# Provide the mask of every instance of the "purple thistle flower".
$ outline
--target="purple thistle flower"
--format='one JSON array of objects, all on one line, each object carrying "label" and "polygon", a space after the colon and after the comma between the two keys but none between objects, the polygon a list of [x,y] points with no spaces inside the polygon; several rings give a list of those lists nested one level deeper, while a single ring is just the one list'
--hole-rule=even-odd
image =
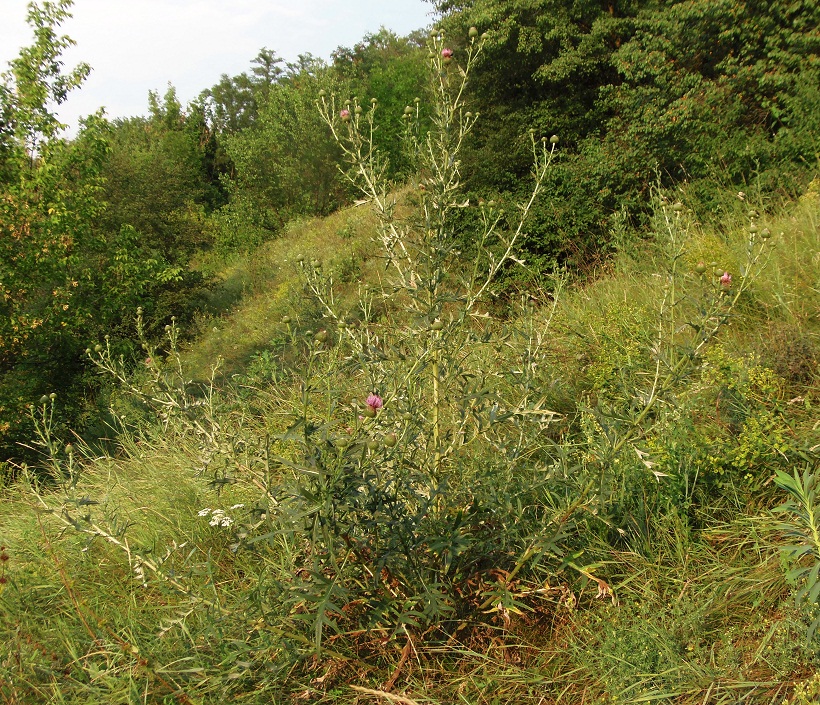
[{"label": "purple thistle flower", "polygon": [[723,287],[728,288],[731,286],[732,277],[730,273],[726,272],[720,277],[720,282]]},{"label": "purple thistle flower", "polygon": [[349,110],[345,108],[340,111],[340,118],[344,121],[349,121],[350,119],[350,115],[351,115]]},{"label": "purple thistle flower", "polygon": [[374,411],[375,411],[383,407],[383,401],[381,397],[376,394],[372,393],[366,398],[366,404]]},{"label": "purple thistle flower", "polygon": [[453,55],[453,50],[449,48],[445,48],[440,51],[442,52],[441,53],[442,57],[446,60],[450,59]]}]

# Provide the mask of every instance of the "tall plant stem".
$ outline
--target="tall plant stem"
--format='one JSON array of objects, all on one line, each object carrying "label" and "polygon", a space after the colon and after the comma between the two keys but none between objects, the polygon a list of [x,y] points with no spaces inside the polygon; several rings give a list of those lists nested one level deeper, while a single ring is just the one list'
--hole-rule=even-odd
[{"label": "tall plant stem", "polygon": [[433,375],[433,434],[434,456],[434,472],[437,478],[440,473],[441,454],[440,437],[440,420],[439,415],[440,411],[439,407],[440,403],[440,383],[439,379],[440,371],[440,348],[436,345],[433,355],[432,373]]}]

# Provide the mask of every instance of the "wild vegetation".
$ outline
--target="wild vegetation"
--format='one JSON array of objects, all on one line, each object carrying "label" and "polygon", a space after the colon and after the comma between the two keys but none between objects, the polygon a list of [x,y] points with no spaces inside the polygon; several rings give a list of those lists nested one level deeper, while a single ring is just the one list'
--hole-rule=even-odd
[{"label": "wild vegetation", "polygon": [[[248,75],[225,78],[184,111],[173,90],[149,100],[150,117],[117,121],[91,117],[75,140],[61,140],[44,98],[61,102],[87,69],[63,75],[54,60],[68,40],[55,33],[70,3],[31,5],[37,40],[5,77],[1,150],[4,319],[0,391],[8,462],[0,516],[0,694],[5,702],[778,703],[818,702],[820,561],[819,436],[820,189],[816,118],[816,9],[812,3],[555,3],[544,0],[439,3],[440,21],[428,32],[401,39],[385,30],[335,54],[331,66],[307,55],[291,66],[263,48]],[[684,41],[697,17],[711,30]]]}]

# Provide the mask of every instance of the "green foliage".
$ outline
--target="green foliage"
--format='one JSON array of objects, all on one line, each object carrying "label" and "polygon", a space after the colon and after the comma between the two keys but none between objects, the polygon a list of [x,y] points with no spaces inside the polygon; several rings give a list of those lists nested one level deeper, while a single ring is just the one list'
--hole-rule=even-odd
[{"label": "green foliage", "polygon": [[775,479],[776,485],[789,494],[788,500],[777,509],[784,518],[781,527],[789,544],[783,547],[783,552],[789,563],[788,579],[797,588],[795,596],[798,605],[804,612],[810,622],[807,634],[809,642],[813,639],[820,624],[819,602],[820,598],[820,515],[818,515],[816,462],[816,456],[811,466],[807,464],[801,476],[796,468],[791,475],[781,470],[777,470]]},{"label": "green foliage", "polygon": [[[57,35],[57,29],[70,15],[71,0],[58,0],[58,2],[30,3],[26,20],[34,32],[35,41],[32,46],[23,48],[18,57],[10,62],[10,70],[3,74],[4,87],[0,95],[3,99],[3,131],[14,138],[5,144],[17,153],[13,157],[20,161],[34,156],[43,143],[56,137],[64,127],[52,112],[54,106],[65,102],[70,92],[81,85],[92,69],[86,64],[80,64],[68,73],[63,73],[59,59],[63,51],[75,43],[69,37]],[[4,169],[15,166],[5,164],[6,155],[4,154]]]},{"label": "green foliage", "polygon": [[666,2],[556,3],[549,0],[480,0],[435,3],[444,13],[441,25],[458,37],[472,24],[488,30],[487,51],[473,83],[474,101],[485,117],[465,158],[470,187],[478,191],[496,190],[518,193],[516,184],[527,168],[523,138],[529,122],[540,131],[558,133],[567,147],[550,187],[564,195],[563,204],[539,213],[526,251],[536,258],[568,260],[583,267],[607,250],[613,214],[626,208],[634,221],[641,222],[647,217],[650,189],[659,172],[666,186],[688,180],[700,185],[703,202],[690,204],[705,216],[714,205],[714,180],[723,180],[726,189],[746,190],[751,181],[764,194],[796,193],[811,176],[817,157],[817,112],[811,110],[819,81],[815,27],[820,21],[815,3]]},{"label": "green foliage", "polygon": [[[347,97],[362,96],[377,100],[381,111],[381,117],[373,137],[374,144],[388,164],[390,177],[411,177],[413,165],[403,147],[404,126],[402,117],[405,106],[414,104],[415,99],[426,96],[429,89],[425,64],[426,56],[423,33],[417,32],[405,37],[400,37],[382,27],[378,32],[367,35],[352,48],[340,47],[333,53],[333,68],[348,85]],[[426,115],[423,123],[428,126]]]},{"label": "green foliage", "polygon": [[70,419],[82,431],[82,416],[89,410],[88,391],[93,386],[81,358],[87,340],[118,333],[123,310],[133,310],[141,300],[182,279],[182,268],[169,263],[164,254],[145,242],[125,219],[116,220],[104,200],[112,194],[106,179],[111,156],[110,127],[98,114],[84,119],[78,136],[70,142],[59,138],[60,124],[49,111],[64,100],[69,90],[79,84],[88,71],[82,66],[70,73],[61,74],[58,56],[71,41],[57,36],[56,28],[67,15],[68,3],[45,3],[42,8],[32,4],[29,20],[35,29],[35,46],[23,50],[5,76],[3,111],[12,129],[4,156],[5,179],[0,185],[0,311],[0,408],[2,412],[0,454],[4,459],[21,454],[18,444],[30,435],[30,423],[25,408],[43,393],[61,392],[60,418],[63,423]]},{"label": "green foliage", "polygon": [[288,65],[267,88],[264,97],[259,97],[258,114],[252,128],[224,137],[224,150],[232,165],[231,178],[223,181],[231,200],[213,216],[217,247],[226,252],[238,248],[249,249],[278,234],[289,220],[300,216],[326,214],[339,205],[344,195],[338,186],[336,164],[338,153],[333,143],[322,135],[314,104],[319,89],[332,89],[336,84],[320,61],[305,54],[298,64]]},{"label": "green foliage", "polygon": [[206,220],[206,212],[219,203],[218,184],[209,183],[208,162],[208,145],[213,136],[209,134],[195,108],[189,114],[184,113],[173,88],[169,88],[161,103],[157,94],[150,94],[151,117],[116,121],[110,128],[110,153],[104,167],[106,209],[102,225],[110,232],[118,232],[125,226],[134,228],[140,234],[143,251],[172,265],[187,265],[193,254],[210,246],[212,238]]}]

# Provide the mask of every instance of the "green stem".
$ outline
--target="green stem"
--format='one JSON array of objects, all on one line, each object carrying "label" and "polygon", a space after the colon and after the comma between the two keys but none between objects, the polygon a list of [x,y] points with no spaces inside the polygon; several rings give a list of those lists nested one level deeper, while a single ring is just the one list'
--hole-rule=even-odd
[{"label": "green stem", "polygon": [[433,373],[433,434],[434,456],[434,471],[437,478],[439,476],[441,459],[440,437],[439,398],[440,391],[439,386],[440,382],[439,378],[440,372],[440,348],[436,345],[433,356],[432,375]]}]

